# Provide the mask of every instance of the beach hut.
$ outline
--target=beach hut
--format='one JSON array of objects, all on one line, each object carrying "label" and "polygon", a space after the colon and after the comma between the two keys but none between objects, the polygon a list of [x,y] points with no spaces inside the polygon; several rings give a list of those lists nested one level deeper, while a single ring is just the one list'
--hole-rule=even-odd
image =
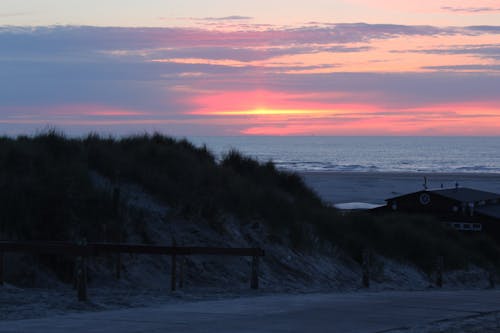
[{"label": "beach hut", "polygon": [[397,212],[427,214],[434,216],[446,223],[447,226],[458,230],[470,232],[480,232],[482,231],[494,234],[500,238],[500,194],[467,188],[457,186],[453,188],[428,189],[391,198],[386,199],[386,205],[380,208],[376,208],[375,211],[380,212]]}]

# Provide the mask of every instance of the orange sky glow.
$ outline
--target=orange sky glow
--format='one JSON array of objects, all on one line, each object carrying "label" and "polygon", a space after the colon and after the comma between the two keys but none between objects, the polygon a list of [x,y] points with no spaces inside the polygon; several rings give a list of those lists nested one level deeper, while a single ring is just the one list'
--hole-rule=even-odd
[{"label": "orange sky glow", "polygon": [[101,130],[119,133],[157,130],[179,135],[500,135],[500,0],[424,0],[417,2],[356,0],[312,1],[307,5],[281,0],[249,3],[215,0],[210,4],[192,0],[185,0],[182,6],[171,6],[168,2],[144,1],[150,5],[123,4],[117,0],[98,2],[104,8],[98,15],[92,9],[91,0],[77,12],[63,0],[54,0],[58,5],[44,11],[28,11],[25,7],[38,6],[35,0],[18,1],[6,0],[0,4],[0,16],[5,22],[0,28],[0,71],[4,77],[0,85],[0,130],[14,134],[26,129],[35,130],[42,125],[70,127],[76,131]]},{"label": "orange sky glow", "polygon": [[499,102],[475,102],[432,104],[420,107],[388,108],[383,105],[339,102],[321,103],[314,100],[328,98],[333,99],[350,97],[342,94],[333,95],[328,93],[323,97],[319,94],[285,94],[281,92],[265,91],[252,91],[250,92],[231,92],[212,95],[203,95],[197,98],[195,102],[201,108],[189,112],[190,114],[213,119],[225,119],[235,125],[245,126],[252,123],[240,133],[247,135],[330,135],[334,133],[340,135],[377,135],[381,133],[389,135],[452,135],[458,133],[466,135],[498,135],[500,126],[500,113],[498,109]]},{"label": "orange sky glow", "polygon": [[[249,125],[238,133],[248,135],[375,135],[379,134],[396,135],[451,135],[455,134],[480,135],[500,135],[500,98],[481,99],[459,103],[452,100],[439,104],[433,103],[423,106],[394,109],[379,102],[356,103],[357,98],[361,93],[354,90],[350,92],[338,92],[332,91],[293,93],[281,91],[257,90],[250,91],[204,92],[192,98],[191,102],[197,107],[186,113],[215,119],[225,118],[234,124],[243,127]],[[466,35],[451,33],[437,36],[400,36],[363,43],[352,43],[348,45],[353,51],[341,49],[337,53],[334,45],[311,45],[313,52],[282,55],[262,60],[247,61],[224,59],[189,58],[156,59],[152,62],[187,64],[201,64],[240,68],[245,67],[266,71],[294,75],[332,74],[341,72],[358,73],[436,73],[440,72],[483,73],[497,76],[500,72],[497,58],[474,55],[474,49],[494,45],[499,41],[496,34]],[[471,52],[452,52],[457,48],[471,49]],[[367,52],[358,52],[360,47],[365,47]],[[382,90],[384,82],[380,82]]]}]

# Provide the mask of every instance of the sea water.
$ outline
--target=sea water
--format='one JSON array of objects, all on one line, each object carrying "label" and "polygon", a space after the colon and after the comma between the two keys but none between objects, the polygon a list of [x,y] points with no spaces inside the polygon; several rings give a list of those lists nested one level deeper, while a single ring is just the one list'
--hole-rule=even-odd
[{"label": "sea water", "polygon": [[455,173],[500,173],[500,137],[321,137],[317,136],[303,137],[242,136],[236,137],[192,137],[186,138],[198,146],[206,145],[218,158],[222,158],[224,154],[233,149],[257,159],[262,162],[273,161],[278,168],[296,171],[397,172],[432,172]]}]

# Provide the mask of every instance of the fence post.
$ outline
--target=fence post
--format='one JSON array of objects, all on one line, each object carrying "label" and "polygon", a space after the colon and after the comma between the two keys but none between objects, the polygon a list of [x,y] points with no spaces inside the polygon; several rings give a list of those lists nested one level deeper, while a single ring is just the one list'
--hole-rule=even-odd
[{"label": "fence post", "polygon": [[78,289],[78,277],[79,261],[79,257],[78,257],[74,260],[73,271],[73,289],[76,290]]},{"label": "fence post", "polygon": [[370,250],[366,249],[363,251],[362,258],[362,272],[363,276],[362,277],[362,281],[363,287],[368,288],[370,287],[370,259],[371,255]]},{"label": "fence post", "polygon": [[[120,192],[120,188],[116,185],[113,190],[112,202],[113,204],[113,209],[117,224],[118,224],[118,243],[121,243],[122,239],[122,229],[121,222],[119,218],[119,208]],[[121,254],[117,252],[115,259],[115,276],[117,280],[120,280],[121,276]],[[115,176],[116,178],[119,176]]]},{"label": "fence post", "polygon": [[120,280],[121,276],[121,254],[119,253],[117,253],[115,259],[115,276],[117,280]]},{"label": "fence post", "polygon": [[259,256],[253,256],[252,259],[251,287],[251,289],[258,289],[259,287],[258,271],[259,265]]},{"label": "fence post", "polygon": [[[77,286],[78,300],[82,302],[87,300],[88,299],[87,294],[87,275],[85,255],[84,255],[77,257]],[[84,240],[79,244],[82,248],[86,247],[86,241]]]},{"label": "fence post", "polygon": [[436,262],[436,285],[439,289],[440,288],[443,286],[443,274],[444,260],[443,256],[438,256]]},{"label": "fence post", "polygon": [[493,266],[488,272],[488,276],[489,286],[492,290],[493,289],[495,288],[495,274]]},{"label": "fence post", "polygon": [[182,289],[184,286],[184,270],[185,260],[186,260],[185,256],[181,256],[180,258],[179,277],[179,289]]},{"label": "fence post", "polygon": [[87,300],[87,285],[85,267],[85,261],[83,257],[80,257],[76,260],[78,261],[77,276],[77,286],[78,300],[82,302]]},{"label": "fence post", "polygon": [[175,291],[176,289],[176,254],[172,254],[171,257],[171,291]]},{"label": "fence post", "polygon": [[176,275],[177,262],[176,249],[177,244],[175,239],[176,238],[172,236],[172,248],[173,252],[171,256],[171,291],[175,291],[177,282]]},{"label": "fence post", "polygon": [[0,286],[3,286],[4,282],[4,252],[0,252]]}]

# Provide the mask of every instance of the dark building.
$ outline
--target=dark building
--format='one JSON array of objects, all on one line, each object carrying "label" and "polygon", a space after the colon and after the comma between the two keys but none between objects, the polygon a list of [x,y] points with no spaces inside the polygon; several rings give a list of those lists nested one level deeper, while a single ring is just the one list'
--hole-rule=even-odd
[{"label": "dark building", "polygon": [[424,190],[392,198],[386,200],[387,204],[375,210],[379,212],[389,212],[387,211],[412,213],[427,214],[437,217],[451,227],[455,229],[466,231],[483,231],[494,234],[500,238],[500,194],[472,189],[459,187],[448,189]]}]

